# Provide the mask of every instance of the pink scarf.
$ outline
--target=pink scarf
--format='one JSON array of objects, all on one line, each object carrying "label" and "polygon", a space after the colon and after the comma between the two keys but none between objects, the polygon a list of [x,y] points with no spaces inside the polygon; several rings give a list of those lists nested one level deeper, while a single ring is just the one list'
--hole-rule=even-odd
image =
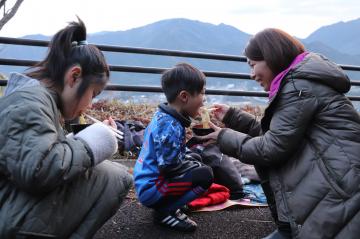
[{"label": "pink scarf", "polygon": [[269,99],[270,100],[275,96],[278,91],[282,80],[291,69],[292,69],[299,63],[303,60],[308,53],[309,52],[304,52],[300,54],[293,60],[293,61],[288,68],[278,74],[272,81],[270,86]]}]

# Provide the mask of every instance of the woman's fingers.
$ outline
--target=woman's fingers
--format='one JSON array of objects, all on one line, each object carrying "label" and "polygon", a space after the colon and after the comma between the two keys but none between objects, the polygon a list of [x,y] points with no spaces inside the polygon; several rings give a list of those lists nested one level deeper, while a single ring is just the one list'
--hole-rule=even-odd
[{"label": "woman's fingers", "polygon": [[209,121],[209,124],[210,128],[214,129],[216,131],[220,130],[221,128],[215,125],[213,122]]},{"label": "woman's fingers", "polygon": [[216,103],[212,105],[212,108],[215,109],[211,111],[212,113],[215,117],[216,118],[221,121],[222,121],[225,115],[229,109],[230,107],[228,105],[222,104],[216,104]]},{"label": "woman's fingers", "polygon": [[215,103],[211,106],[214,108],[218,110],[225,110],[229,108],[229,106],[224,104],[221,104]]},{"label": "woman's fingers", "polygon": [[203,136],[196,136],[196,138],[200,139],[198,140],[204,143],[201,143],[205,146],[206,146],[210,144],[215,144],[217,142],[217,138],[221,128],[218,127],[214,125],[214,126],[218,128],[218,129],[211,133],[207,135]]}]

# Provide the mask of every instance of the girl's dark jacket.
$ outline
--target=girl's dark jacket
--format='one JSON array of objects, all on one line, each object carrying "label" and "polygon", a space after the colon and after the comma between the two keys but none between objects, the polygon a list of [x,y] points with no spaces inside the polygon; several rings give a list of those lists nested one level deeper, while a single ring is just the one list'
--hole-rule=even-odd
[{"label": "girl's dark jacket", "polygon": [[305,59],[286,75],[277,94],[271,100],[260,122],[246,112],[230,108],[223,120],[228,128],[221,130],[218,139],[221,151],[226,154],[237,158],[244,163],[255,165],[262,180],[262,185],[267,196],[270,208],[276,221],[289,222],[291,226],[294,238],[359,238],[360,232],[360,117],[350,102],[343,94],[349,91],[350,87],[349,79],[338,66],[320,55],[309,53]]}]

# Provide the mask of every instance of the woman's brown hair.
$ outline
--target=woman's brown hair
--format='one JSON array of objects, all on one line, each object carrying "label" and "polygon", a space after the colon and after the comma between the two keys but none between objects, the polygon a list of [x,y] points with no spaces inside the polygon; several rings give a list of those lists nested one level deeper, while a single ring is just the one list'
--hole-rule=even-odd
[{"label": "woman's brown hair", "polygon": [[258,33],[250,39],[246,47],[244,52],[245,56],[251,60],[260,61],[264,60],[275,75],[279,74],[281,72],[286,69],[297,56],[305,51],[304,45],[298,40],[287,33],[279,29],[269,28]]}]

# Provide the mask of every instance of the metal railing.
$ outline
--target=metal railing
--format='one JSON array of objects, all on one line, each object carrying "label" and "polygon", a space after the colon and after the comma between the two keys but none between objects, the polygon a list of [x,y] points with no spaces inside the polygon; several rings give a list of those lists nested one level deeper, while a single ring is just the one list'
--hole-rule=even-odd
[{"label": "metal railing", "polygon": [[[150,55],[170,56],[214,60],[226,61],[243,62],[247,61],[246,57],[242,56],[197,52],[170,50],[166,50],[149,48],[127,47],[108,45],[103,45],[95,44],[99,49],[105,52],[115,52]],[[151,74],[160,74],[169,68],[144,67],[138,66],[114,65],[110,65],[110,70],[116,72],[148,73]],[[213,95],[238,96],[265,97],[269,96],[266,92],[252,91],[225,90],[206,89],[206,94]],[[109,84],[104,90],[119,91],[152,92],[162,92],[161,87],[151,86],[121,85],[117,84]],[[0,44],[6,44],[32,46],[47,47],[50,41],[0,37]],[[246,73],[223,72],[213,71],[203,71],[207,77],[211,77],[228,78],[244,80],[250,80],[250,74]],[[17,59],[10,59],[0,58],[0,65],[17,66],[31,66],[36,65],[37,61]],[[342,69],[350,71],[360,71],[360,66],[350,65],[339,65]],[[360,96],[348,96],[349,99],[355,101],[360,101]],[[360,81],[351,80],[351,86],[360,86]],[[4,80],[0,80],[0,86],[6,86],[6,81]]]}]

